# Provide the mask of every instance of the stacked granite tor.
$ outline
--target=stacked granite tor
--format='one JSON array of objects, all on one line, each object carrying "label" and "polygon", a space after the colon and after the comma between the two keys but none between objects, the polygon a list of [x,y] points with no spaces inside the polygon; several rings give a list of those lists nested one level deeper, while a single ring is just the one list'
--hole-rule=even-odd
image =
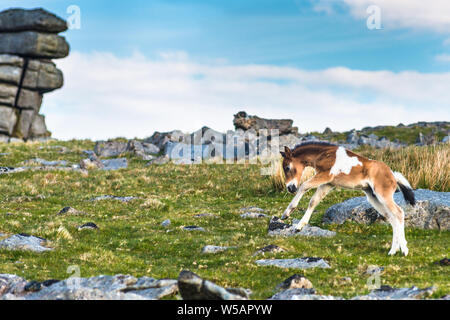
[{"label": "stacked granite tor", "polygon": [[69,46],[64,37],[57,34],[68,29],[66,21],[40,8],[31,10],[19,9],[11,9],[0,12],[0,142],[6,142],[15,139],[29,140],[50,137],[50,132],[46,129],[45,117],[39,113],[44,93],[63,87],[63,74],[50,59],[65,58],[69,53]]}]

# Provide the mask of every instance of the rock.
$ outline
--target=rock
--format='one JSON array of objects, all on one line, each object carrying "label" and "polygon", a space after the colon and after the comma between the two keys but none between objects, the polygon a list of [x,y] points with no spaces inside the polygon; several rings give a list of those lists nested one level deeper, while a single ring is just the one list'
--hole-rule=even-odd
[{"label": "rock", "polygon": [[89,159],[81,159],[80,162],[79,167],[80,165],[80,169],[87,170],[96,169],[100,169],[104,168],[104,166],[102,162],[98,160],[97,161]]},{"label": "rock", "polygon": [[191,137],[187,134],[184,134],[182,131],[178,130],[173,130],[175,131],[159,133],[161,132],[155,132],[151,137],[144,139],[145,144],[146,143],[150,143],[156,146],[162,151],[166,152],[166,146],[168,142],[175,142],[186,143],[190,142]]},{"label": "rock", "polygon": [[285,119],[281,120],[267,119],[260,118],[256,116],[249,116],[246,112],[242,111],[237,113],[234,117],[233,123],[236,130],[241,129],[245,131],[249,130],[253,130],[258,131],[261,129],[269,129],[267,130],[275,129],[279,129],[279,135],[290,134],[298,134],[298,127],[292,127],[293,120]]},{"label": "rock", "polygon": [[39,60],[31,59],[28,64],[28,67],[25,73],[22,86],[27,89],[34,90],[38,91],[40,93],[44,93],[49,92],[62,87],[64,82],[63,78],[63,74],[61,70],[57,69],[55,64],[53,62],[46,60]]},{"label": "rock", "polygon": [[[22,68],[24,64],[24,60],[23,58],[16,55],[4,54],[0,54],[0,66],[10,66],[15,67]],[[18,84],[18,83],[19,82],[15,83]]]},{"label": "rock", "polygon": [[359,139],[358,135],[356,131],[357,130],[352,130],[347,136],[346,141],[347,143],[352,144],[357,144]]},{"label": "rock", "polygon": [[252,212],[261,213],[265,212],[265,210],[261,208],[253,206],[249,206],[251,207],[246,207],[239,209],[239,211],[244,212]]},{"label": "rock", "polygon": [[443,144],[444,143],[450,143],[450,135],[448,135],[446,136],[442,139]]},{"label": "rock", "polygon": [[31,125],[29,133],[29,138],[33,139],[46,137],[50,137],[51,134],[47,129],[45,122],[45,116],[38,114],[37,114],[34,119]]},{"label": "rock", "polygon": [[0,85],[0,105],[8,106],[13,107],[15,104],[15,100],[17,95],[18,87],[14,85],[4,83]]},{"label": "rock", "polygon": [[[415,206],[413,207],[405,203],[403,196],[400,192],[394,193],[394,200],[405,211],[405,222],[406,226],[424,229],[429,229],[450,230],[450,192],[439,192],[422,189],[414,190],[415,197],[417,202]],[[376,222],[384,222],[383,218],[367,201],[365,197],[355,197],[330,207],[326,212],[323,218],[323,223],[332,223],[341,224],[348,220],[354,221],[358,223],[369,224]]]},{"label": "rock", "polygon": [[27,285],[27,281],[24,279],[15,275],[7,274],[0,274],[0,299],[4,296],[8,295],[19,296],[23,295],[25,290],[25,286]]},{"label": "rock", "polygon": [[18,120],[15,126],[13,133],[14,137],[24,139],[28,137],[31,127],[36,115],[36,111],[32,110],[21,110],[19,116]]},{"label": "rock", "polygon": [[77,228],[79,231],[87,229],[92,230],[96,229],[98,230],[99,228],[95,223],[89,222],[87,223],[86,223],[82,225],[77,227]]},{"label": "rock", "polygon": [[441,260],[434,263],[442,266],[450,266],[450,260],[447,258],[445,258]]},{"label": "rock", "polygon": [[288,134],[279,137],[279,151],[285,150],[284,149],[285,145],[286,146],[292,149],[297,145],[301,143],[302,141],[302,139],[293,134]]},{"label": "rock", "polygon": [[303,227],[301,231],[299,231],[294,227],[300,221],[296,219],[293,220],[293,225],[286,224],[282,222],[278,217],[273,216],[269,223],[268,230],[268,234],[272,236],[298,236],[321,237],[334,237],[336,234],[336,232],[323,229],[313,226],[307,225]]},{"label": "rock", "polygon": [[380,267],[375,265],[369,265],[366,270],[365,273],[365,274],[369,275],[380,274],[384,271],[384,267]]},{"label": "rock", "polygon": [[35,115],[39,112],[41,104],[42,104],[43,95],[39,92],[21,88],[20,92],[16,107],[22,109],[29,109],[35,111]]},{"label": "rock", "polygon": [[0,249],[15,250],[26,250],[36,252],[41,252],[54,250],[43,246],[47,241],[43,238],[32,236],[24,234],[17,234],[5,239],[0,242]]},{"label": "rock", "polygon": [[21,172],[25,171],[25,168],[21,167],[17,168],[7,167],[0,167],[0,175],[3,174],[7,174],[12,173]]},{"label": "rock", "polygon": [[113,159],[101,160],[101,161],[103,165],[102,170],[107,170],[107,171],[111,170],[115,170],[124,169],[128,167],[128,162],[126,158],[116,158],[118,159]]},{"label": "rock", "polygon": [[100,141],[95,144],[94,151],[97,156],[109,158],[110,157],[115,157],[127,152],[127,148],[128,144],[125,142],[114,141],[110,141],[104,142],[105,141]]},{"label": "rock", "polygon": [[39,164],[45,166],[60,166],[64,167],[68,165],[67,161],[63,160],[52,161],[48,161],[40,158],[36,158],[34,159],[33,159],[25,161],[26,164],[34,163]]},{"label": "rock", "polygon": [[29,10],[15,8],[0,12],[0,32],[33,31],[39,31],[53,33],[65,32],[68,28],[67,23],[63,20],[55,15],[41,8]]},{"label": "rock", "polygon": [[[177,280],[165,279],[157,280],[153,278],[146,277],[136,278],[128,275],[102,276],[87,278],[71,278],[61,281],[49,281],[41,283],[32,282],[28,284],[29,291],[24,290],[18,294],[12,294],[6,297],[10,299],[20,298],[28,300],[151,300],[160,299],[166,296],[174,295],[178,290]],[[0,298],[5,299],[5,297],[0,294]]]},{"label": "rock", "polygon": [[184,225],[183,230],[190,231],[199,231],[204,232],[205,230],[204,228],[196,226],[185,226]]},{"label": "rock", "polygon": [[30,31],[21,31],[23,32],[6,33],[2,33],[0,40],[0,54],[15,54],[37,58],[65,58],[69,53],[69,46],[64,37],[53,34]]},{"label": "rock", "polygon": [[236,248],[236,247],[218,246],[210,245],[208,245],[204,247],[203,246],[202,253],[217,253],[222,252],[228,250],[232,248]]},{"label": "rock", "polygon": [[68,214],[69,215],[87,215],[87,213],[77,210],[71,207],[67,206],[68,207],[65,207],[58,212],[58,215],[64,215]]},{"label": "rock", "polygon": [[314,289],[310,289],[298,288],[296,289],[290,289],[280,292],[268,299],[271,300],[343,300],[343,298],[341,297],[330,296],[320,295],[316,295]]},{"label": "rock", "polygon": [[147,167],[149,165],[157,164],[155,165],[162,165],[168,163],[170,160],[170,158],[166,156],[161,156],[156,158],[155,158],[151,160],[147,163]]},{"label": "rock", "polygon": [[14,66],[3,63],[2,62],[2,56],[10,56],[8,55],[0,55],[0,83],[8,83],[16,85],[19,85],[22,73],[22,71],[21,67]]},{"label": "rock", "polygon": [[126,151],[131,153],[137,156],[139,156],[144,160],[149,160],[153,159],[153,157],[149,155],[146,154],[146,150],[141,142],[140,142],[136,140],[132,140],[128,142],[126,149]]},{"label": "rock", "polygon": [[381,286],[381,289],[376,289],[367,295],[354,297],[352,300],[401,300],[420,299],[427,296],[431,295],[436,289],[435,287],[431,287],[423,289],[420,289],[414,286],[410,288],[401,288],[399,289],[388,286]]},{"label": "rock", "polygon": [[131,196],[125,197],[121,197],[109,195],[104,195],[92,199],[89,201],[93,201],[110,200],[117,200],[126,203],[132,200],[137,199],[139,198]]},{"label": "rock", "polygon": [[267,253],[271,253],[273,254],[277,253],[286,252],[286,250],[282,248],[272,244],[267,246],[266,246],[256,251],[253,255],[254,256],[261,254],[264,255]]},{"label": "rock", "polygon": [[330,268],[329,264],[321,258],[314,258],[310,257],[308,258],[282,259],[268,259],[258,260],[254,262],[257,264],[263,266],[274,266],[282,268],[305,269],[318,267],[321,268]]},{"label": "rock", "polygon": [[181,295],[184,300],[248,300],[248,291],[241,289],[226,289],[200,277],[191,271],[183,270],[178,277],[178,287]]},{"label": "rock", "polygon": [[254,212],[246,212],[240,215],[243,218],[267,218],[268,216],[266,214]]},{"label": "rock", "polygon": [[[277,290],[300,289],[313,289],[313,285],[312,285],[311,281],[302,275],[296,274],[294,274],[294,275],[288,278],[280,284],[277,286]],[[312,292],[310,293],[314,293],[316,292]]]},{"label": "rock", "polygon": [[12,108],[7,106],[0,106],[0,133],[4,133],[8,135],[11,135],[12,133],[17,120],[17,115],[16,110]]},{"label": "rock", "polygon": [[324,134],[328,135],[333,133],[333,131],[328,127],[327,126],[323,133]]},{"label": "rock", "polygon": [[169,219],[164,220],[161,224],[161,226],[166,227],[170,226],[171,222],[171,220]]}]

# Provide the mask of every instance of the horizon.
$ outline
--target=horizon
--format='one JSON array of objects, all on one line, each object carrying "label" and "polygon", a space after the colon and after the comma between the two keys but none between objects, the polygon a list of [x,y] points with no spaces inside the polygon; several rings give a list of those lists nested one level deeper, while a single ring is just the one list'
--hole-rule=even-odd
[{"label": "horizon", "polygon": [[[73,138],[99,140],[117,137],[142,138],[150,136],[156,131],[162,132],[178,129],[188,133],[205,126],[223,132],[233,129],[233,115],[240,111],[263,118],[292,119],[301,133],[322,132],[327,126],[334,131],[347,131],[370,126],[408,124],[424,121],[450,121],[450,24],[450,2],[435,0],[432,7],[418,0],[390,2],[386,0],[331,0],[233,1],[134,1],[132,6],[120,1],[105,1],[3,0],[0,11],[13,7],[30,8],[42,7],[64,19],[70,19],[69,6],[76,5],[80,10],[80,27],[63,33],[72,48],[69,57],[54,61],[64,74],[65,84],[61,89],[45,95],[41,111],[54,138],[68,140]],[[372,15],[366,11],[371,4],[378,5],[381,24],[374,29],[367,27]]]}]

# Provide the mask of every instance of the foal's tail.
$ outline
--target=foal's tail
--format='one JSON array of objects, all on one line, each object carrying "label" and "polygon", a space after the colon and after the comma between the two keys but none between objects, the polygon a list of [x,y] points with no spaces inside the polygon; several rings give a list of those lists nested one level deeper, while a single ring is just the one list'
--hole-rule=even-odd
[{"label": "foal's tail", "polygon": [[413,190],[411,186],[407,180],[401,173],[397,172],[393,172],[393,174],[397,182],[398,186],[403,194],[405,200],[413,206],[416,204],[415,197]]}]

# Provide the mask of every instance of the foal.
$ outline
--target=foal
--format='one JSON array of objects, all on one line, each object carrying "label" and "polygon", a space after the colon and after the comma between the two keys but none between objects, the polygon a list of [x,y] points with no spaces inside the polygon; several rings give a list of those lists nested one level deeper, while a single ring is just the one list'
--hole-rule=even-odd
[{"label": "foal", "polygon": [[[309,221],[313,210],[326,195],[330,191],[335,187],[341,187],[351,189],[358,189],[364,191],[370,204],[392,225],[393,231],[392,247],[388,255],[393,255],[400,249],[406,257],[408,253],[407,242],[405,238],[404,227],[404,211],[393,201],[393,195],[398,186],[406,199],[411,205],[415,204],[414,194],[410,185],[403,175],[397,172],[392,172],[390,168],[382,162],[368,159],[345,149],[329,143],[309,142],[298,145],[292,150],[287,147],[281,154],[283,158],[283,168],[286,179],[287,190],[291,193],[297,193],[283,214],[282,219],[287,219],[297,206],[303,195],[312,188],[317,188],[316,192],[312,197],[306,212],[301,220],[295,227],[300,231]],[[299,186],[300,181],[304,168],[309,166],[315,168],[316,175]]]}]

